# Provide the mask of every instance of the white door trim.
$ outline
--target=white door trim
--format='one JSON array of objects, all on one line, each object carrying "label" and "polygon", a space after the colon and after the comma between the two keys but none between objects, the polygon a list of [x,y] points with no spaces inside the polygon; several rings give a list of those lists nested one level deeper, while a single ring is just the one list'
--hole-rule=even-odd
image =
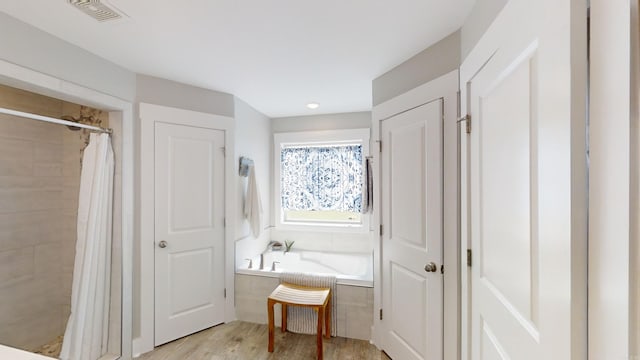
[{"label": "white door trim", "polygon": [[98,108],[109,110],[111,116],[122,118],[122,158],[120,163],[122,172],[122,229],[122,333],[122,346],[120,359],[125,360],[132,359],[132,316],[133,303],[132,299],[133,289],[133,243],[134,207],[133,194],[134,172],[133,129],[133,104],[125,100],[52,76],[5,61],[0,59],[0,83],[34,92],[40,94],[78,103],[89,104]]},{"label": "white door trim", "polygon": [[590,108],[589,239],[589,355],[590,359],[639,359],[640,343],[636,333],[638,300],[638,265],[635,261],[638,249],[638,167],[638,126],[637,111],[638,102],[637,83],[633,83],[632,78],[638,76],[631,71],[637,71],[637,51],[631,41],[637,39],[637,0],[621,1],[593,0],[591,4]]},{"label": "white door trim", "polygon": [[[381,121],[399,113],[440,98],[444,99],[444,209],[443,245],[445,270],[444,279],[444,316],[448,321],[444,321],[444,360],[457,360],[459,355],[459,271],[460,265],[459,256],[458,173],[457,97],[458,85],[458,71],[455,70],[438,78],[374,107],[372,114],[372,140],[380,140]],[[381,265],[381,251],[380,236],[374,243],[374,283],[374,323],[372,331],[372,342],[378,345],[382,344],[383,333],[378,311],[381,307],[382,294],[380,269]],[[372,146],[371,151],[374,157],[374,184],[375,198],[380,199],[381,194],[380,179],[380,154],[378,146]],[[378,229],[381,222],[380,202],[376,201],[374,205],[373,229]]]},{"label": "white door trim", "polygon": [[139,103],[139,113],[141,124],[141,152],[140,175],[141,186],[140,221],[140,319],[140,337],[136,339],[133,354],[137,355],[153,350],[154,346],[154,197],[154,132],[156,120],[153,114],[157,112],[173,115],[172,124],[192,126],[221,130],[225,131],[225,146],[226,150],[225,165],[225,216],[226,220],[225,235],[225,286],[227,290],[227,295],[225,303],[225,322],[235,321],[234,292],[234,260],[235,198],[232,194],[236,194],[234,151],[235,147],[234,139],[235,124],[233,118],[229,117],[163,106],[144,103]]}]

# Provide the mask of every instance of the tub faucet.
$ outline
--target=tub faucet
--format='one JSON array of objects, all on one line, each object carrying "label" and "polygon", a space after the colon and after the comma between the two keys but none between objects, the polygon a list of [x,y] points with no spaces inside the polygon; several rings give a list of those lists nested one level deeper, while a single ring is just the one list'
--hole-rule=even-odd
[{"label": "tub faucet", "polygon": [[276,263],[281,263],[278,261],[273,261],[271,269],[271,271],[275,272],[276,270]]},{"label": "tub faucet", "polygon": [[260,259],[259,270],[263,270],[264,268],[264,253],[261,253],[260,255]]}]

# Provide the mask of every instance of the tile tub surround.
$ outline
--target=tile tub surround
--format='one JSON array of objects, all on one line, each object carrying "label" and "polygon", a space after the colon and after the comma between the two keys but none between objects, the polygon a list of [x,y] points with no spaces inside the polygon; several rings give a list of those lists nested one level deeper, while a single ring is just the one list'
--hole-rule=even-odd
[{"label": "tile tub surround", "polygon": [[[373,258],[371,253],[341,253],[322,251],[312,251],[296,249],[286,252],[281,250],[265,251],[262,256],[257,256],[252,259],[254,266],[250,270],[247,263],[244,267],[239,267],[235,272],[240,274],[270,277],[278,277],[281,272],[295,272],[336,276],[337,284],[370,287],[373,283]],[[273,263],[276,263],[276,271],[271,271]],[[263,263],[263,270],[259,270],[261,259]]]},{"label": "tile tub surround", "polygon": [[[81,131],[73,132],[63,126],[3,115],[0,118],[0,343],[22,349],[33,350],[55,339],[64,332],[70,309],[72,276],[74,263],[81,152],[84,145]],[[88,108],[5,86],[0,86],[0,107],[4,107],[58,118],[64,115],[78,116]],[[108,115],[92,109],[103,122],[104,127]]]},{"label": "tile tub surround", "polygon": [[280,242],[284,244],[287,241],[296,241],[292,248],[313,251],[324,251],[333,252],[338,251],[342,253],[370,253],[373,249],[373,244],[369,232],[346,232],[337,230],[317,231],[284,230],[272,227],[270,235],[271,240]]},{"label": "tile tub surround", "polygon": [[[363,340],[371,340],[371,328],[373,324],[373,288],[347,285],[337,285],[337,328],[338,336],[348,338]],[[238,320],[262,324],[267,324],[267,298],[280,282],[278,278],[259,276],[235,274],[235,290],[236,312]],[[281,325],[280,321],[281,317],[280,306],[275,306],[275,321],[277,328]]]}]

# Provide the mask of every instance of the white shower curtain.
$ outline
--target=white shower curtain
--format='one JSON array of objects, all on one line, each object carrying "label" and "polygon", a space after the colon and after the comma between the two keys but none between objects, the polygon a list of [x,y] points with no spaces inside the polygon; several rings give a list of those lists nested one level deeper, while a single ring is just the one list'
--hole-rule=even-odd
[{"label": "white shower curtain", "polygon": [[113,190],[114,158],[109,135],[92,133],[89,144],[85,150],[82,165],[77,226],[77,238],[72,290],[71,313],[65,332],[60,359],[65,360],[96,360],[107,352],[110,291]]}]

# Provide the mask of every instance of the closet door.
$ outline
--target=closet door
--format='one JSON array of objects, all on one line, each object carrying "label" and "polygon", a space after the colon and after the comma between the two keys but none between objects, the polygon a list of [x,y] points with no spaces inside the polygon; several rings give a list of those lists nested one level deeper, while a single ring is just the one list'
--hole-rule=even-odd
[{"label": "closet door", "polygon": [[441,269],[443,260],[443,99],[437,99],[407,111],[395,115],[381,122],[382,158],[382,195],[381,204],[384,230],[382,237],[382,287],[384,314],[383,321],[385,342],[382,347],[393,359],[438,360],[443,359],[443,275]]},{"label": "closet door", "polygon": [[463,210],[473,256],[470,278],[470,326],[471,359],[563,359],[584,359],[586,345],[586,274],[585,163],[586,159],[584,110],[586,63],[585,36],[586,5],[578,1],[560,0],[525,1],[513,0],[507,4],[463,67],[463,87],[466,91],[467,109],[471,119],[470,133],[463,135],[467,167]]}]

